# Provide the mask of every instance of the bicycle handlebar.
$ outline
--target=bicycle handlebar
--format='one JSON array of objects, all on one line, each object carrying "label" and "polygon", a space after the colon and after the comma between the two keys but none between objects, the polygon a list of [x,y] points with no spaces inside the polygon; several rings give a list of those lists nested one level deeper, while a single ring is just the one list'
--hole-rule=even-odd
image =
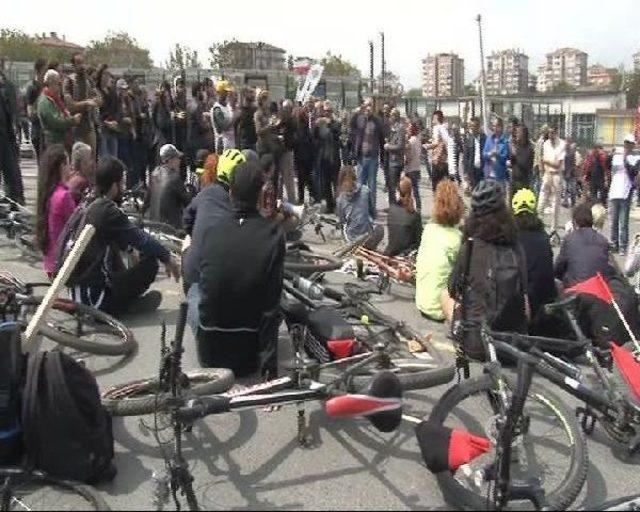
[{"label": "bicycle handlebar", "polygon": [[561,300],[553,303],[547,304],[544,307],[545,313],[551,314],[559,310],[563,310],[572,305],[577,299],[578,295],[573,295]]}]

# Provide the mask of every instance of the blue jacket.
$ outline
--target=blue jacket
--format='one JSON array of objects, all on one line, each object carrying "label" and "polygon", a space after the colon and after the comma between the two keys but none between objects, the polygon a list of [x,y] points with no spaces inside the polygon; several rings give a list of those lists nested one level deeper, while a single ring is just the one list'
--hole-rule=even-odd
[{"label": "blue jacket", "polygon": [[[500,181],[504,181],[508,178],[507,173],[507,168],[506,164],[509,157],[509,144],[507,136],[503,134],[498,138],[493,135],[487,137],[485,143],[483,152],[484,162],[484,170],[485,178],[491,178]],[[490,154],[495,148],[496,152],[495,160],[492,162],[490,158]]]}]

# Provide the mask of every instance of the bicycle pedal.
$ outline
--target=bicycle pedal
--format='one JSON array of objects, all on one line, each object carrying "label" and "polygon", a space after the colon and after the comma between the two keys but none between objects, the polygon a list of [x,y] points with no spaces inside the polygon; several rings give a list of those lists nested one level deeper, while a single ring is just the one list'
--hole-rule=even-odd
[{"label": "bicycle pedal", "polygon": [[582,429],[585,434],[591,436],[595,430],[597,418],[588,408],[584,408],[578,407],[576,410],[576,416],[579,420]]}]

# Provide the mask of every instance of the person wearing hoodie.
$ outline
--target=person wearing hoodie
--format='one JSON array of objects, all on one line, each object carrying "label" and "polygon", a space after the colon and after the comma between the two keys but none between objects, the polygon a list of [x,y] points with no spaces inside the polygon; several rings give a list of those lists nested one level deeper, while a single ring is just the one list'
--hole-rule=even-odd
[{"label": "person wearing hoodie", "polygon": [[370,200],[370,191],[367,185],[358,183],[355,170],[352,166],[345,166],[340,173],[340,194],[337,201],[337,210],[339,219],[342,224],[345,237],[347,242],[353,241],[362,235],[369,234],[369,238],[365,244],[366,248],[375,249],[382,239],[384,234],[384,229],[380,226],[374,224],[373,215],[373,206]]}]

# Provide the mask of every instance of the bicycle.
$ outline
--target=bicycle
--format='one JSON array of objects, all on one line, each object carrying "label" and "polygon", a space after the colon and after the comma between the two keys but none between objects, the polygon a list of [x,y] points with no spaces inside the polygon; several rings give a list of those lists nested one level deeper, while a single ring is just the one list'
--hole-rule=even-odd
[{"label": "bicycle", "polygon": [[285,257],[284,268],[286,270],[306,275],[314,275],[340,269],[342,266],[342,260],[332,255],[312,251],[309,246],[303,243],[296,242],[288,245]]},{"label": "bicycle", "polygon": [[[131,331],[120,322],[107,314],[84,304],[63,298],[56,298],[47,319],[40,329],[41,334],[61,345],[83,352],[100,355],[123,356],[133,353],[137,348],[137,344]],[[0,271],[0,319],[17,321],[26,326],[43,298],[34,295],[34,289],[48,287],[51,283],[25,283],[9,272]]]},{"label": "bicycle", "polygon": [[[32,262],[41,261],[42,255],[36,244],[34,233],[35,231],[35,218],[27,209],[13,202],[2,202],[0,205],[0,228],[5,230],[7,237],[23,256]],[[11,201],[7,198],[2,198],[6,201]]]},{"label": "bicycle", "polygon": [[40,471],[32,471],[19,467],[0,468],[0,511],[19,511],[64,509],[65,510],[88,510],[105,511],[110,510],[108,504],[89,486],[75,482],[53,478]]},{"label": "bicycle", "polygon": [[[297,389],[285,390],[294,383],[290,376],[238,391],[216,396],[202,397],[188,400],[181,396],[180,377],[182,373],[181,362],[182,342],[186,321],[187,304],[182,303],[174,341],[168,350],[163,338],[160,378],[171,391],[172,397],[168,411],[163,407],[154,411],[155,435],[165,461],[165,476],[154,473],[153,507],[161,511],[172,496],[177,509],[181,509],[178,493],[184,495],[190,510],[200,510],[193,487],[194,479],[182,452],[182,436],[184,431],[190,431],[195,421],[210,415],[222,414],[236,410],[263,407],[269,405],[298,404],[298,439],[301,445],[306,442],[306,421],[302,404],[307,401],[326,401],[325,409],[330,417],[367,417],[376,428],[383,432],[391,432],[398,428],[402,417],[402,391],[396,377],[389,373],[380,373],[370,388],[368,395],[344,395],[338,389],[338,380],[332,385],[325,385],[315,381],[302,372],[298,374]],[[167,454],[157,433],[158,415],[169,412],[173,429],[173,448],[171,456]],[[363,360],[357,366],[373,361],[377,357],[371,354],[369,361]]]}]

